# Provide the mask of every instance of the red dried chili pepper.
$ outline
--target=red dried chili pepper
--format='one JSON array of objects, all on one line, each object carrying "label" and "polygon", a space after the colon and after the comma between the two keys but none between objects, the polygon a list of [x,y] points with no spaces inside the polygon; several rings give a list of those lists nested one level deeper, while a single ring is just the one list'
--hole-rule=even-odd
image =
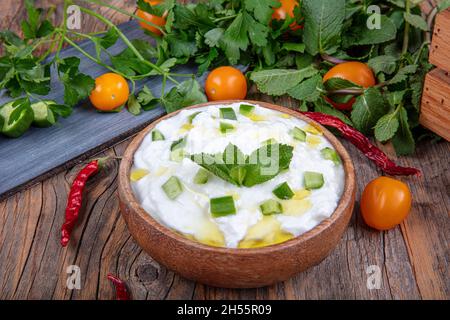
[{"label": "red dried chili pepper", "polygon": [[387,155],[371,143],[369,139],[360,132],[345,123],[338,118],[330,115],[317,112],[300,112],[303,114],[313,120],[323,125],[335,128],[348,140],[354,145],[387,174],[395,176],[396,175],[406,175],[404,176],[412,175],[421,176],[421,171],[415,168],[399,166],[389,159]]},{"label": "red dried chili pepper", "polygon": [[64,248],[68,243],[73,229],[78,219],[80,209],[82,205],[83,191],[87,182],[89,178],[97,173],[102,165],[108,158],[101,158],[92,161],[83,168],[78,174],[72,184],[68,198],[65,214],[65,222],[61,229],[62,234],[61,237],[61,244]]},{"label": "red dried chili pepper", "polygon": [[125,282],[118,278],[110,274],[108,274],[107,278],[112,282],[115,287],[116,291],[116,300],[130,300],[130,298],[126,287]]}]

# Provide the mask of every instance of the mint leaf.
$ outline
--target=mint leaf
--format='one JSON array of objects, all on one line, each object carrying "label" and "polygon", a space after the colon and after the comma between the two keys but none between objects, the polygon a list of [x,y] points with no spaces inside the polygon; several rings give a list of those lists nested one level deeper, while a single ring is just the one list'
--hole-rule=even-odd
[{"label": "mint leaf", "polygon": [[429,31],[429,28],[427,23],[423,17],[419,15],[412,14],[410,13],[404,12],[404,18],[408,23],[414,27],[419,29],[423,31]]},{"label": "mint leaf", "polygon": [[398,114],[399,126],[398,130],[395,135],[392,139],[393,144],[397,154],[400,155],[409,155],[414,153],[415,147],[415,142],[409,126],[407,112],[405,108],[401,107]]},{"label": "mint leaf", "polygon": [[304,43],[293,43],[289,42],[287,43],[283,43],[282,48],[282,50],[292,51],[295,52],[304,53],[306,46]]},{"label": "mint leaf", "polygon": [[357,97],[356,101],[353,106],[353,110],[351,113],[351,119],[356,129],[366,134],[370,134],[377,122],[386,112],[386,106],[382,95],[379,89],[373,88],[369,88],[361,95]]},{"label": "mint leaf", "polygon": [[393,73],[396,69],[397,65],[397,58],[393,56],[387,55],[383,55],[372,58],[368,62],[368,66],[373,70],[375,74],[377,74],[381,72],[389,75]]},{"label": "mint leaf", "polygon": [[230,168],[223,161],[223,154],[212,155],[203,153],[199,154],[189,156],[191,160],[210,172],[221,179],[238,186],[234,176],[233,178],[230,173]]},{"label": "mint leaf", "polygon": [[302,3],[305,20],[303,41],[306,45],[306,50],[309,54],[314,55],[326,53],[331,54],[335,52],[340,40],[340,36],[345,16],[345,0],[304,0]]},{"label": "mint leaf", "polygon": [[353,126],[353,124],[351,120],[343,113],[332,106],[323,99],[320,99],[314,102],[314,110],[315,112],[319,112],[337,117],[345,123],[351,126]]},{"label": "mint leaf", "polygon": [[327,80],[324,84],[325,89],[328,91],[332,91],[346,89],[361,89],[362,87],[348,80],[342,78],[334,77],[336,78],[331,78]]},{"label": "mint leaf", "polygon": [[401,90],[403,91],[399,91],[387,92],[386,95],[388,101],[391,106],[395,107],[401,103],[404,99],[406,92],[406,90]]},{"label": "mint leaf", "polygon": [[281,172],[288,169],[293,155],[293,147],[288,145],[280,144],[271,144],[262,147],[256,150],[249,156],[247,162],[249,163],[245,166],[246,174],[243,184],[244,186],[249,187],[266,182],[274,178]]},{"label": "mint leaf", "polygon": [[375,127],[375,136],[377,140],[383,142],[387,141],[393,137],[397,131],[399,126],[399,121],[398,121],[396,112],[394,112],[386,115],[380,118],[377,123]]},{"label": "mint leaf", "polygon": [[321,93],[323,89],[322,77],[318,74],[304,81],[289,89],[287,93],[292,97],[299,100],[313,102],[319,99]]},{"label": "mint leaf", "polygon": [[388,82],[390,85],[399,83],[403,81],[407,80],[409,74],[413,74],[416,73],[418,66],[416,65],[407,65],[398,71],[398,73],[390,80]]},{"label": "mint leaf", "polygon": [[389,18],[384,15],[379,16],[381,28],[369,29],[366,24],[362,24],[354,26],[350,29],[352,33],[350,33],[344,37],[344,44],[346,47],[362,45],[371,45],[383,43],[390,41],[395,39],[397,34],[397,28],[395,24]]},{"label": "mint leaf", "polygon": [[251,73],[250,78],[253,82],[255,82],[259,90],[264,93],[271,95],[282,95],[305,79],[314,76],[318,71],[312,65],[303,69],[298,70],[288,69],[280,69],[264,70]]},{"label": "mint leaf", "polygon": [[251,155],[245,156],[236,145],[229,144],[223,152],[215,155],[203,154],[190,155],[190,159],[202,167],[223,180],[238,186],[242,186],[251,187],[255,185],[263,183],[272,179],[282,171],[288,169],[293,155],[293,147],[281,144],[273,144],[262,147],[256,150]]}]

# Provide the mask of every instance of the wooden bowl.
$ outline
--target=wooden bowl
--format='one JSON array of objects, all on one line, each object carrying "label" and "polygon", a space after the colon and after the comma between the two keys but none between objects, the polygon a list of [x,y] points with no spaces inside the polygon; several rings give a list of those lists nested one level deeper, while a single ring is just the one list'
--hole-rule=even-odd
[{"label": "wooden bowl", "polygon": [[[310,231],[281,244],[255,249],[238,249],[210,247],[186,238],[154,220],[151,215],[144,210],[136,199],[130,185],[130,172],[133,162],[134,154],[147,134],[161,121],[177,115],[178,111],[167,115],[154,122],[141,132],[131,143],[127,149],[120,166],[119,179],[119,194],[121,211],[131,234],[141,247],[159,263],[189,279],[213,286],[231,288],[254,288],[273,284],[287,279],[304,270],[321,262],[331,251],[336,246],[347,226],[353,210],[356,190],[354,168],[348,153],[334,135],[322,127],[325,137],[330,141],[341,157],[345,172],[345,185],[342,197],[334,213]],[[283,112],[310,123],[314,121],[290,109],[264,102],[250,101],[224,101],[220,104],[229,104],[234,102],[251,103],[267,108]],[[218,102],[197,105],[187,108],[192,109],[219,103]]]}]

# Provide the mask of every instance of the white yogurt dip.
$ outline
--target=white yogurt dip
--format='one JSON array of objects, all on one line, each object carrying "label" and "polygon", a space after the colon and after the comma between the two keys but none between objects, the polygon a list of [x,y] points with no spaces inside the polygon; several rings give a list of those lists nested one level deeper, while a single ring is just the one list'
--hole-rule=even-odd
[{"label": "white yogurt dip", "polygon": [[[153,141],[152,133],[148,134],[135,154],[131,179],[134,192],[141,205],[153,218],[170,228],[186,236],[206,244],[235,248],[257,247],[282,242],[311,230],[334,212],[342,194],[345,181],[343,165],[326,159],[321,152],[324,148],[335,149],[318,130],[301,120],[279,112],[257,106],[250,115],[245,116],[239,113],[240,103],[229,105],[218,105],[182,111],[177,115],[161,122],[154,129],[161,133],[165,140]],[[182,153],[191,155],[203,153],[214,154],[222,152],[231,143],[237,146],[244,154],[249,155],[262,146],[270,139],[293,147],[293,154],[289,169],[280,173],[274,178],[264,183],[249,187],[239,187],[210,173],[207,184],[195,184],[194,178],[201,167],[189,158],[173,159],[171,148],[173,142],[185,137],[187,141]],[[215,219],[210,213],[210,199],[232,195],[237,213]],[[308,171],[322,173],[324,184],[319,189],[305,190],[303,174]],[[174,199],[170,199],[162,187],[171,176],[176,176],[183,186],[183,192]],[[261,203],[273,198],[282,204],[283,214],[263,215],[260,208]],[[295,195],[291,200],[280,200],[271,192],[284,181],[288,183]],[[228,120],[221,118],[220,108],[234,108],[237,120]],[[292,132],[294,128],[302,129],[307,135],[305,142],[294,139]],[[226,123],[235,127],[231,132],[223,133],[220,129],[220,123]],[[198,113],[191,122],[188,117]]]}]

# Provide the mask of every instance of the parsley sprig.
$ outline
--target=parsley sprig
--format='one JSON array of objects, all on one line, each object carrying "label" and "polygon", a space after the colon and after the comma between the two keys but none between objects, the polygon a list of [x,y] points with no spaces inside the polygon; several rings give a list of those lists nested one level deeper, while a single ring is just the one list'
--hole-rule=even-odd
[{"label": "parsley sprig", "polygon": [[[72,4],[73,0],[64,0],[64,17],[60,25],[54,25],[47,19],[54,7],[48,9],[36,8],[33,0],[24,0],[28,18],[22,22],[22,37],[8,30],[0,32],[0,40],[4,50],[4,55],[0,57],[0,89],[5,89],[10,96],[15,99],[13,105],[14,109],[9,119],[10,124],[16,121],[26,108],[31,110],[31,102],[43,100],[51,91],[51,73],[55,72],[59,81],[64,85],[64,101],[60,104],[52,104],[49,108],[56,114],[66,117],[70,115],[73,107],[88,97],[95,85],[94,78],[80,71],[80,58],[76,57],[61,58],[60,53],[65,44],[72,46],[88,59],[112,72],[121,75],[131,83],[132,89],[127,105],[130,112],[137,115],[146,110],[153,108],[160,103],[170,110],[206,101],[206,97],[192,74],[179,74],[171,72],[171,68],[180,63],[177,58],[169,57],[162,47],[155,48],[150,42],[138,39],[129,40],[118,27],[100,14],[84,6],[79,6],[82,12],[97,19],[107,27],[106,31],[99,33],[82,33],[67,29],[67,7]],[[162,76],[163,87],[158,99],[147,86],[139,93],[135,93],[136,81],[156,76]],[[167,1],[162,5],[152,6],[140,0],[139,5],[155,12],[165,12],[173,7],[175,1]],[[81,39],[91,41],[95,47],[95,54],[88,53],[76,41]],[[126,45],[126,49],[113,56],[108,49],[120,40]],[[85,0],[85,2],[101,4],[141,20],[134,14],[100,1]],[[169,81],[175,84],[174,89],[166,91],[166,84]],[[42,48],[48,49],[40,55]],[[180,78],[189,78],[181,82]],[[166,24],[165,29],[171,27]],[[109,59],[104,59],[105,54]],[[50,55],[55,50],[54,54]]]}]

